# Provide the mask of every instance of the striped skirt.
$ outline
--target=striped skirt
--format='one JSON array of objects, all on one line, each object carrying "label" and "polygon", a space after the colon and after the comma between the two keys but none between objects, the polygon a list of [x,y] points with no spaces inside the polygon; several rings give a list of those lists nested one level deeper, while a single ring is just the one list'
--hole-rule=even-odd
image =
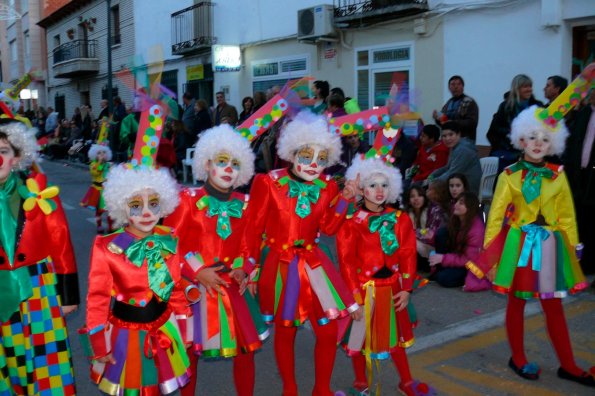
[{"label": "striped skirt", "polygon": [[21,303],[18,311],[13,314],[8,321],[0,324],[0,395],[76,395],[69,340],[64,318],[62,314],[60,299],[56,292],[56,278],[51,261],[44,260],[27,268],[31,277],[33,295]]},{"label": "striped skirt", "polygon": [[224,289],[224,295],[217,293],[212,298],[203,286],[199,285],[202,297],[200,301],[191,306],[193,312],[191,337],[193,352],[205,358],[232,357],[242,353],[254,352],[262,347],[262,343],[269,335],[269,331],[260,314],[258,305],[248,291],[240,296],[238,284],[225,274],[220,274],[224,279],[230,282],[230,287]]},{"label": "striped skirt", "polygon": [[109,395],[156,395],[172,393],[188,383],[191,374],[189,368],[190,364],[175,316],[169,308],[160,318],[151,323],[134,323],[121,320],[114,317],[110,318],[111,326],[106,333],[112,353],[115,364],[93,361],[91,369],[91,379],[99,385],[99,390]]},{"label": "striped skirt", "polygon": [[513,226],[505,228],[488,247],[486,253],[494,261],[498,261],[498,269],[493,284],[494,290],[501,293],[513,293],[516,297],[525,299],[536,298],[561,298],[584,289],[588,286],[575,253],[565,234],[559,231],[539,226],[532,225],[519,228]]},{"label": "striped skirt", "polygon": [[413,326],[410,319],[410,315],[407,309],[397,312],[394,307],[393,297],[400,291],[398,281],[388,285],[383,279],[370,281],[362,287],[365,294],[364,301],[364,317],[359,321],[352,320],[341,343],[346,352],[350,356],[361,353],[373,359],[383,360],[389,358],[391,353],[397,348],[405,348],[414,344],[414,338],[412,330]]}]

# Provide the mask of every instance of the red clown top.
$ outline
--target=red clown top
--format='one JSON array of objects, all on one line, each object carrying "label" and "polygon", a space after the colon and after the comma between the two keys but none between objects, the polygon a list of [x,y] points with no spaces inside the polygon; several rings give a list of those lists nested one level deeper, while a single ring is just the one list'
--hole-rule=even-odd
[{"label": "red clown top", "polygon": [[[17,269],[35,265],[45,260],[52,264],[48,264],[49,271],[56,274],[57,286],[57,292],[60,296],[62,305],[79,305],[79,289],[77,275],[77,268],[66,217],[58,195],[59,191],[58,186],[47,186],[47,179],[44,174],[33,172],[24,181],[18,180],[15,194],[17,201],[20,198],[16,220],[15,250],[10,255],[0,243],[0,271],[11,271],[15,274],[22,272]],[[0,317],[6,317],[19,307],[12,304],[20,302],[15,297],[10,304],[6,301],[0,313]],[[24,297],[30,294],[32,290],[8,290],[8,285],[3,285],[6,289],[4,295],[17,293]]]},{"label": "red clown top", "polygon": [[250,196],[233,191],[227,200],[221,200],[207,193],[206,188],[202,187],[197,189],[187,189],[181,193],[179,205],[174,212],[165,219],[164,224],[176,226],[176,235],[179,239],[178,249],[181,257],[186,257],[183,274],[192,278],[201,268],[218,263],[224,264],[228,269],[242,268],[248,274],[252,271],[253,265],[248,259],[248,249],[241,247],[246,221],[245,213]]},{"label": "red clown top", "polygon": [[319,231],[329,235],[335,234],[345,219],[350,202],[339,196],[338,186],[331,176],[323,175],[311,182],[299,181],[295,180],[286,169],[279,169],[266,174],[260,174],[255,177],[251,191],[251,198],[255,205],[251,205],[249,217],[250,228],[246,234],[246,241],[250,250],[250,255],[258,260],[263,237],[266,233],[266,244],[282,252],[294,246],[304,247],[308,250],[315,248],[318,244]]},{"label": "red clown top", "polygon": [[363,209],[358,210],[350,220],[346,221],[337,235],[337,248],[342,276],[345,281],[356,296],[360,287],[381,271],[388,282],[400,279],[403,290],[409,291],[413,290],[413,282],[416,271],[416,239],[413,225],[409,217],[405,212],[388,208],[380,213],[369,212]]},{"label": "red clown top", "polygon": [[[86,326],[90,334],[101,334],[111,316],[110,309],[110,302],[112,298],[129,306],[141,308],[147,306],[154,298],[158,301],[167,301],[176,314],[184,315],[189,314],[183,289],[180,283],[180,259],[176,253],[176,240],[171,237],[171,229],[167,227],[157,226],[151,236],[139,240],[137,237],[123,229],[110,235],[96,237],[91,256],[91,266],[88,279],[89,285],[87,301],[87,311]],[[103,356],[110,352],[106,350],[103,337],[92,337],[93,350],[96,351],[96,356]],[[156,246],[156,256],[152,263],[149,259]],[[136,242],[147,241],[142,247]],[[141,248],[134,251],[134,245]],[[165,294],[161,294],[159,289],[163,289]]]}]

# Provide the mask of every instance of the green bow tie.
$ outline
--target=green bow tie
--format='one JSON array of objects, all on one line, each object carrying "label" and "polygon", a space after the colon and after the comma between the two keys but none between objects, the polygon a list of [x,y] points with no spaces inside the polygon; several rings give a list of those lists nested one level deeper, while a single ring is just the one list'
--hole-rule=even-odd
[{"label": "green bow tie", "polygon": [[318,201],[320,194],[320,188],[318,185],[301,183],[291,179],[289,181],[289,197],[297,197],[297,202],[295,212],[299,217],[304,218],[308,216],[311,212],[311,207],[310,202],[315,203]]},{"label": "green bow tie", "polygon": [[399,246],[394,230],[394,227],[397,222],[396,216],[394,212],[390,212],[382,215],[370,216],[368,222],[369,229],[371,233],[378,232],[381,240],[381,245],[383,252],[389,255],[393,254]]},{"label": "green bow tie", "polygon": [[540,195],[542,176],[551,179],[555,173],[552,170],[546,167],[537,167],[525,161],[521,161],[519,164],[521,169],[527,170],[521,189],[523,195],[528,205]]},{"label": "green bow tie", "polygon": [[217,227],[216,232],[223,240],[227,239],[232,233],[230,217],[241,218],[243,211],[244,203],[236,198],[229,201],[221,201],[209,195],[208,200],[208,214],[211,216],[217,216]]},{"label": "green bow tie", "polygon": [[13,264],[15,250],[16,230],[17,222],[12,213],[10,202],[12,194],[15,192],[17,184],[17,177],[12,171],[4,185],[3,189],[0,190],[0,239],[5,252],[11,265]]},{"label": "green bow tie", "polygon": [[148,279],[151,290],[164,301],[168,301],[169,297],[174,286],[173,280],[163,257],[163,253],[176,253],[177,241],[170,235],[151,235],[131,244],[125,251],[127,257],[136,267],[141,267],[146,257],[148,268]]}]

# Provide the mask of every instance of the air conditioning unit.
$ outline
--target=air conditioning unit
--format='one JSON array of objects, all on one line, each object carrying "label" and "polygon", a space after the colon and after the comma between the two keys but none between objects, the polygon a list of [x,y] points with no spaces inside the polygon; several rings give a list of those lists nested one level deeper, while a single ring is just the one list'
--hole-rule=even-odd
[{"label": "air conditioning unit", "polygon": [[328,36],[334,34],[333,21],[333,5],[320,5],[314,7],[298,10],[298,40],[311,40],[320,37]]}]

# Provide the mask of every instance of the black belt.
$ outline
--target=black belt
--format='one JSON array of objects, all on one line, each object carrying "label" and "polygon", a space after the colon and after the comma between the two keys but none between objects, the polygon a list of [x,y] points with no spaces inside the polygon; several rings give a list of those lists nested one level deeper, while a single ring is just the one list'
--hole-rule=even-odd
[{"label": "black belt", "polygon": [[103,183],[104,182],[93,182],[93,185],[98,187],[102,187]]},{"label": "black belt", "polygon": [[167,309],[167,302],[159,302],[153,295],[153,297],[146,306],[142,307],[133,306],[116,300],[113,307],[112,312],[113,316],[121,320],[130,322],[141,323],[149,323],[158,319]]}]

